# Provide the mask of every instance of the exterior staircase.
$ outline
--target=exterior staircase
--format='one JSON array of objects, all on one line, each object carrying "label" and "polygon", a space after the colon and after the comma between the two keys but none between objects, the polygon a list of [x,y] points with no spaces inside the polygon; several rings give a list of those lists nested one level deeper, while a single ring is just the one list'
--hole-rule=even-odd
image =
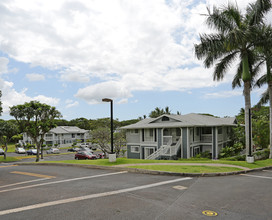
[{"label": "exterior staircase", "polygon": [[174,146],[172,143],[172,138],[170,138],[167,143],[166,145],[162,145],[159,149],[152,154],[145,158],[146,159],[148,160],[152,160],[164,157],[170,158],[177,155],[177,150],[178,152],[179,147],[181,147],[181,139],[180,137],[178,141]]}]

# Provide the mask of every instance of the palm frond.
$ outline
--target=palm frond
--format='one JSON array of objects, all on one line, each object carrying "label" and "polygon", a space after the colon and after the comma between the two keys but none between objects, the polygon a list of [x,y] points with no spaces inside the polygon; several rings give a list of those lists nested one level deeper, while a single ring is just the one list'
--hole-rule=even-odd
[{"label": "palm frond", "polygon": [[233,53],[229,54],[221,59],[216,65],[215,68],[213,75],[213,80],[216,81],[222,80],[224,78],[225,74],[233,61],[234,61],[237,55],[238,51],[234,51]]},{"label": "palm frond", "polygon": [[226,7],[223,7],[221,10],[216,7],[213,7],[213,11],[212,14],[210,9],[208,9],[208,16],[206,20],[206,24],[211,28],[216,30],[222,33],[227,33],[239,26],[241,22],[241,14],[236,6],[230,4]]},{"label": "palm frond", "polygon": [[232,89],[234,89],[238,87],[241,87],[242,85],[242,62],[240,62],[238,66],[237,71],[233,79],[232,84]]},{"label": "palm frond", "polygon": [[255,25],[262,23],[263,23],[264,16],[272,7],[272,5],[271,0],[258,0],[254,3],[248,5],[247,10],[246,16],[248,23],[250,26]]},{"label": "palm frond", "polygon": [[266,74],[262,76],[256,81],[255,86],[255,87],[259,87],[259,88],[265,84],[267,83],[267,75]]},{"label": "palm frond", "polygon": [[260,99],[258,103],[257,102],[257,106],[260,106],[268,103],[269,101],[269,91],[267,87],[267,90],[262,94]]},{"label": "palm frond", "polygon": [[224,42],[224,38],[222,35],[218,34],[212,34],[208,35],[205,34],[201,35],[200,34],[200,39],[201,43],[199,44],[195,44],[195,54],[198,59],[203,59],[204,57],[204,66],[208,68],[212,66],[214,62],[224,54],[226,53],[226,51],[223,42]]}]

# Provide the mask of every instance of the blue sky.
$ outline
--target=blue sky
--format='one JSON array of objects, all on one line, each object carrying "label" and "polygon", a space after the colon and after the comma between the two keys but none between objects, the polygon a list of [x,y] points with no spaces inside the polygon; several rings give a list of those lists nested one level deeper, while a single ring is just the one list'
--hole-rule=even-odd
[{"label": "blue sky", "polygon": [[[208,33],[209,29],[205,26],[203,14],[207,12],[206,7],[226,5],[228,1],[205,0],[133,0],[129,1],[119,0],[46,0],[0,0],[0,87],[4,111],[1,117],[9,120],[9,107],[35,100],[54,106],[62,113],[64,119],[70,120],[81,117],[92,119],[100,118],[109,116],[109,104],[100,102],[105,97],[114,99],[114,118],[121,120],[126,120],[149,114],[155,107],[163,108],[168,106],[173,114],[178,111],[183,114],[192,113],[208,113],[220,116],[233,116],[239,113],[240,108],[244,107],[244,101],[241,89],[231,90],[231,80],[235,71],[235,64],[229,71],[225,79],[221,82],[213,82],[212,77],[213,69],[205,69],[200,61],[195,58],[193,51],[194,44],[199,43],[199,33]],[[252,90],[252,104],[255,105],[265,88]],[[243,11],[246,5],[253,0],[236,0],[239,6]],[[272,16],[270,13],[267,17],[268,22],[272,22]]]}]

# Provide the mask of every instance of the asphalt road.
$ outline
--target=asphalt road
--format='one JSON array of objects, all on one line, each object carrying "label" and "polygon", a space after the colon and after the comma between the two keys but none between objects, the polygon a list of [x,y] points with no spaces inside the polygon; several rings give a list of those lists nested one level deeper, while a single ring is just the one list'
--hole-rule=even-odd
[{"label": "asphalt road", "polygon": [[[271,188],[272,180],[272,170],[253,172],[245,175],[191,178],[151,175],[75,167],[46,166],[9,164],[0,164],[0,219],[4,220],[31,219],[29,220],[56,219],[60,220],[89,219],[194,219],[242,219],[253,220],[272,219],[272,192]],[[204,212],[207,214],[218,214],[210,218],[202,213],[207,210],[212,212]]]}]

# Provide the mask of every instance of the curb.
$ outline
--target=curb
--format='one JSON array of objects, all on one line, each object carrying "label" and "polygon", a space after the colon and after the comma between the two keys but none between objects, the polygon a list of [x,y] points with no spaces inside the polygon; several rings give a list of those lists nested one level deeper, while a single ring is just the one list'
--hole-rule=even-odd
[{"label": "curb", "polygon": [[56,163],[37,163],[23,162],[18,163],[21,165],[39,165],[44,166],[42,165],[57,166],[62,166],[79,167],[91,169],[113,170],[118,171],[126,171],[132,173],[148,174],[155,175],[179,176],[190,177],[210,177],[223,176],[236,175],[248,173],[248,172],[259,171],[267,169],[272,169],[272,166],[263,167],[261,168],[257,168],[246,170],[236,171],[230,172],[210,173],[179,173],[162,171],[148,170],[140,169],[136,168],[118,167],[105,166],[93,165],[76,164]]}]

